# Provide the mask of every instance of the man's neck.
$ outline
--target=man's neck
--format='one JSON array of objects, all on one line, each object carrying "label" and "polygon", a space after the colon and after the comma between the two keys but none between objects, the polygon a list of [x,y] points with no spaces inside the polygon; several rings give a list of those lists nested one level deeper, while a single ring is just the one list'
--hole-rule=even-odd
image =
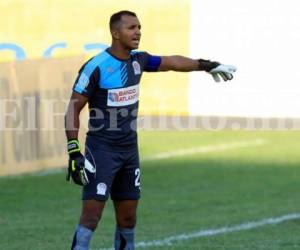
[{"label": "man's neck", "polygon": [[126,59],[130,58],[130,50],[125,49],[118,45],[113,43],[110,48],[110,50],[109,50],[112,55],[122,60],[126,60]]}]

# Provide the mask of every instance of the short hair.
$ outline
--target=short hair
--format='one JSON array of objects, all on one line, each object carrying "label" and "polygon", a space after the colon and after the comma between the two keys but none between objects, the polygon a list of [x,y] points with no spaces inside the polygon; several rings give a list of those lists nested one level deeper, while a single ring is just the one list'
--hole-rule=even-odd
[{"label": "short hair", "polygon": [[122,16],[126,15],[136,17],[138,16],[133,12],[127,10],[123,10],[113,14],[110,18],[109,26],[111,31],[117,24],[121,21]]}]

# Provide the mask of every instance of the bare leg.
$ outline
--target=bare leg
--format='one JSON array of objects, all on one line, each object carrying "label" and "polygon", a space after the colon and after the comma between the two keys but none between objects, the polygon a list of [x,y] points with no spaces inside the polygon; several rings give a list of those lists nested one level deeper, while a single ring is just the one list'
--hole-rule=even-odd
[{"label": "bare leg", "polygon": [[105,202],[103,201],[91,200],[84,200],[82,204],[82,210],[79,224],[93,231],[95,230],[101,217],[105,204]]},{"label": "bare leg", "polygon": [[134,228],[136,224],[136,219],[138,200],[125,200],[121,201],[114,201],[115,212],[117,225],[115,236],[115,250],[133,250],[134,248]]},{"label": "bare leg", "polygon": [[136,224],[136,217],[138,202],[138,200],[124,200],[120,201],[114,201],[115,212],[116,216],[117,225],[120,227],[127,228],[134,228]]},{"label": "bare leg", "polygon": [[93,232],[96,228],[101,217],[103,209],[104,209],[105,203],[104,201],[88,200],[84,200],[82,204],[82,210],[79,224],[74,235],[73,241],[72,245],[71,250],[88,250],[89,248],[89,244],[92,237]]}]

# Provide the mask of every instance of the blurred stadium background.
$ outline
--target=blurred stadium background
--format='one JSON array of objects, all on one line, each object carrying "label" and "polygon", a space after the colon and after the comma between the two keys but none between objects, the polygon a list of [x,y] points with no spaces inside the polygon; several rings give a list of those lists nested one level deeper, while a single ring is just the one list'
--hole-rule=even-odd
[{"label": "blurred stadium background", "polygon": [[[65,183],[62,167],[67,163],[63,125],[63,117],[73,82],[82,63],[111,44],[108,23],[111,14],[122,9],[127,9],[136,12],[142,24],[142,41],[139,49],[158,55],[178,54],[198,58],[215,59],[239,67],[235,79],[230,83],[215,84],[209,75],[197,72],[189,74],[172,72],[143,75],[140,102],[140,141],[143,175],[143,197],[141,204],[137,240],[151,245],[140,243],[139,248],[153,249],[300,249],[300,237],[294,233],[299,229],[299,165],[300,72],[298,66],[300,35],[300,6],[296,0],[280,1],[263,0],[259,2],[231,0],[226,1],[178,0],[124,0],[120,1],[102,0],[71,1],[43,0],[1,0],[0,8],[0,177],[0,249],[67,249],[80,207],[80,189]],[[219,228],[286,214],[296,214],[295,219],[282,225],[214,237],[180,237],[154,245],[156,241],[175,235],[188,234],[202,229]],[[93,249],[109,247],[114,226],[112,209],[107,209],[97,237],[93,240]],[[83,128],[87,117],[82,116]]]}]

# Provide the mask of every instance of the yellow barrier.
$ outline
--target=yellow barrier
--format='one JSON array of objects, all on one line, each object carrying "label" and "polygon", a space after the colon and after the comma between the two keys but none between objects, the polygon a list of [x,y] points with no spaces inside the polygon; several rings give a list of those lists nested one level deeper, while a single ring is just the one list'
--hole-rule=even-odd
[{"label": "yellow barrier", "polygon": [[0,176],[4,175],[20,173],[52,167],[60,167],[66,164],[67,160],[66,155],[66,141],[64,133],[64,121],[63,117],[69,98],[71,91],[72,83],[77,75],[77,70],[83,62],[83,57],[78,57],[66,59],[29,60],[22,62],[0,64],[0,105],[1,112],[0,129]]}]

